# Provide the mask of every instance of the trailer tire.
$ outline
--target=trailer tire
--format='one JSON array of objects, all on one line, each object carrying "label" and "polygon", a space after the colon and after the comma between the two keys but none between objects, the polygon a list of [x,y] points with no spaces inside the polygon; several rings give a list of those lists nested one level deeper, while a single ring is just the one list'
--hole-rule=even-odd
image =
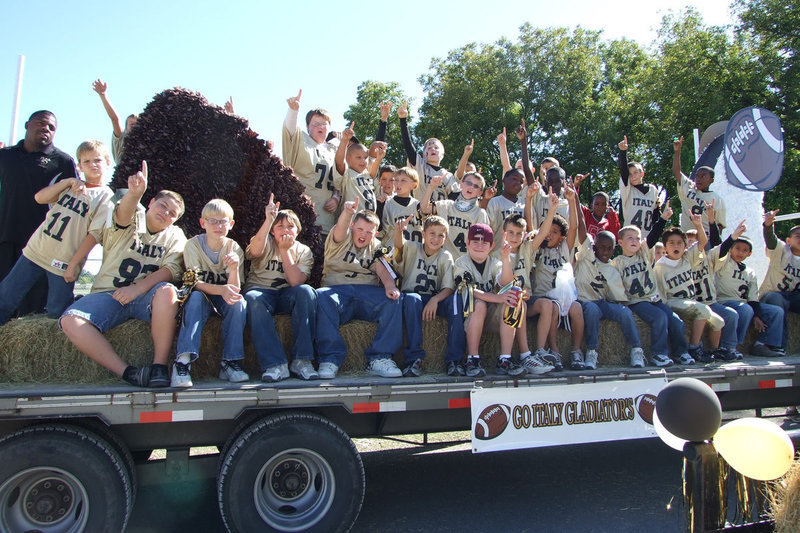
[{"label": "trailer tire", "polygon": [[332,422],[316,414],[303,412],[290,412],[272,415],[251,425],[229,448],[220,468],[218,483],[218,501],[223,521],[228,531],[245,532],[269,530],[276,531],[316,531],[323,532],[348,531],[356,520],[363,501],[365,486],[364,468],[358,452],[348,435]]},{"label": "trailer tire", "polygon": [[96,434],[83,428],[66,425],[45,425],[26,428],[0,439],[0,531],[39,531],[44,533],[115,532],[124,531],[132,508],[133,491],[126,464],[113,447]]}]

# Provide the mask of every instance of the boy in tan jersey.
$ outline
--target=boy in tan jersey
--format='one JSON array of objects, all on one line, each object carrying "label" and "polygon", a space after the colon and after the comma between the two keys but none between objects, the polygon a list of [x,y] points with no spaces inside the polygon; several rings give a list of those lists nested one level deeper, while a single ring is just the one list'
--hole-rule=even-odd
[{"label": "boy in tan jersey", "polygon": [[[248,318],[253,341],[262,371],[262,381],[275,382],[289,377],[290,372],[305,380],[313,380],[319,377],[313,366],[317,300],[315,290],[307,284],[314,262],[313,255],[309,247],[297,240],[297,236],[302,229],[299,219],[292,210],[279,210],[280,203],[275,203],[272,194],[265,210],[265,221],[251,240],[247,250],[247,256],[251,261],[245,292]],[[290,314],[294,340],[291,367],[284,351],[274,323],[274,314]]]},{"label": "boy in tan jersey", "polygon": [[325,109],[311,109],[306,116],[307,131],[298,131],[297,121],[302,89],[297,96],[287,99],[289,109],[283,126],[282,147],[284,164],[292,168],[294,173],[305,188],[305,192],[314,206],[317,216],[316,223],[321,226],[323,235],[327,235],[336,221],[335,213],[339,205],[340,195],[334,187],[333,179],[334,161],[336,147],[326,141],[330,124],[330,116]]},{"label": "boy in tan jersey", "polygon": [[[672,208],[667,204],[646,239],[641,238],[641,230],[636,226],[624,226],[619,233],[619,243],[623,253],[611,260],[619,273],[628,299],[628,307],[651,327],[651,363],[660,367],[668,367],[674,363],[668,356],[670,344],[675,353],[680,353],[680,361],[687,363],[693,359],[687,353],[688,346],[684,333],[684,323],[663,301],[654,278],[649,249],[660,237],[666,222],[672,215]],[[664,335],[665,330],[669,335]]]},{"label": "boy in tan jersey", "polygon": [[225,200],[213,199],[204,206],[199,222],[205,233],[193,237],[186,243],[183,256],[186,270],[197,270],[198,280],[185,302],[177,342],[177,355],[171,375],[171,387],[191,387],[190,367],[192,362],[198,358],[203,328],[212,312],[222,316],[221,328],[223,344],[222,362],[219,378],[232,382],[248,381],[249,377],[239,364],[244,358],[243,334],[246,321],[246,304],[240,292],[243,275],[244,253],[234,240],[227,238],[228,231],[234,226],[233,209]]},{"label": "boy in tan jersey", "polygon": [[779,306],[784,310],[784,325],[782,335],[782,342],[776,351],[781,352],[785,349],[788,338],[787,312],[800,312],[800,226],[794,226],[789,231],[789,235],[784,242],[779,242],[774,231],[774,220],[778,210],[767,212],[763,225],[763,233],[769,259],[769,265],[766,276],[759,289],[761,302]]},{"label": "boy in tan jersey", "polygon": [[467,248],[467,235],[470,227],[477,223],[489,225],[489,220],[485,210],[479,206],[478,200],[485,187],[485,181],[482,175],[476,172],[471,172],[464,175],[461,184],[461,191],[456,200],[444,199],[433,202],[431,198],[435,190],[441,185],[442,176],[433,176],[422,197],[420,208],[424,216],[433,213],[445,219],[449,225],[448,237],[445,247],[453,256],[455,261],[466,254]]},{"label": "boy in tan jersey", "polygon": [[373,146],[376,156],[370,163],[369,158],[369,150],[361,143],[350,143],[354,136],[353,122],[342,133],[340,143],[335,155],[334,188],[340,191],[344,202],[354,201],[357,197],[364,210],[374,211],[378,208],[373,183],[386,152],[386,143],[378,141]]},{"label": "boy in tan jersey", "polygon": [[58,318],[74,300],[74,283],[80,274],[84,261],[95,244],[104,224],[109,201],[113,195],[112,190],[103,184],[105,174],[110,164],[110,157],[105,146],[98,141],[85,141],[77,149],[78,168],[84,175],[85,181],[75,178],[65,179],[42,189],[36,193],[35,200],[41,204],[52,204],[46,218],[30,238],[20,257],[10,272],[0,283],[0,325],[6,323],[36,282],[44,276],[48,281],[47,313],[52,318]]},{"label": "boy in tan jersey", "polygon": [[601,319],[610,319],[618,323],[626,340],[631,346],[630,359],[632,367],[644,368],[644,358],[639,334],[631,310],[623,304],[627,302],[627,297],[618,272],[610,261],[616,245],[616,237],[609,231],[602,231],[597,234],[595,242],[587,233],[584,217],[578,216],[578,238],[580,245],[576,255],[575,280],[578,299],[583,311],[587,349],[583,366],[588,369],[596,369],[598,363],[599,327]]},{"label": "boy in tan jersey", "polygon": [[[171,191],[161,191],[151,200],[145,214],[139,202],[147,187],[147,164],[143,161],[142,170],[128,179],[128,191],[116,205],[111,225],[104,228],[100,241],[104,249],[103,261],[90,294],[75,302],[61,317],[60,326],[72,343],[87,356],[133,385],[144,387],[167,387],[171,383],[166,364],[175,333],[178,306],[176,289],[170,282],[179,278],[184,270],[182,256],[186,239],[182,231],[172,224],[183,214],[184,206],[181,196]],[[136,318],[150,322],[154,346],[154,363],[142,368],[127,365],[117,354],[102,333],[130,318]]]},{"label": "boy in tan jersey", "polygon": [[463,357],[464,347],[463,321],[453,308],[453,294],[455,286],[453,278],[453,256],[443,248],[447,235],[447,223],[442,217],[429,216],[422,227],[423,242],[408,242],[404,237],[406,226],[415,216],[410,214],[407,219],[397,223],[394,239],[394,251],[392,260],[402,278],[401,297],[407,342],[403,352],[405,363],[403,375],[409,377],[420,377],[422,361],[426,354],[422,347],[422,321],[432,321],[437,315],[448,318],[448,330],[445,363],[457,362]]},{"label": "boy in tan jersey", "polygon": [[358,211],[358,198],[353,202],[345,202],[337,223],[328,236],[325,247],[322,287],[317,292],[318,297],[316,343],[319,363],[319,378],[333,379],[347,354],[347,347],[339,331],[340,325],[356,319],[378,322],[376,337],[365,352],[368,363],[367,369],[371,374],[383,377],[401,377],[402,373],[391,358],[402,345],[402,310],[399,292],[392,274],[376,256],[376,252],[380,252],[380,242],[375,238],[379,221],[374,213],[367,211]]},{"label": "boy in tan jersey", "polygon": [[[686,236],[680,228],[674,227],[668,229],[661,235],[667,255],[659,260],[654,267],[654,272],[661,296],[665,299],[667,305],[685,321],[691,321],[691,332],[688,350],[690,357],[708,364],[715,359],[728,359],[725,352],[719,350],[722,329],[725,324],[724,319],[707,305],[696,300],[696,289],[694,273],[705,260],[705,247],[707,239],[702,227],[700,215],[691,215],[691,219],[698,231],[698,244],[687,248]],[[702,351],[701,338],[707,324],[709,328],[709,341],[714,354]],[[735,332],[735,323],[729,330]]]},{"label": "boy in tan jersey", "polygon": [[403,232],[403,238],[407,241],[422,243],[422,218],[419,208],[420,202],[412,196],[412,191],[418,187],[419,179],[417,172],[411,167],[403,167],[396,172],[394,184],[395,194],[385,202],[383,213],[383,226],[384,236],[382,242],[384,246],[394,245],[395,239],[396,226],[401,222],[405,222],[405,228]]},{"label": "boy in tan jersey", "polygon": [[[457,302],[459,314],[470,313],[464,324],[466,335],[467,358],[464,366],[458,362],[448,367],[448,375],[464,375],[475,378],[485,376],[486,372],[481,365],[479,351],[480,342],[486,318],[492,316],[490,304],[499,304],[516,305],[517,301],[513,291],[501,295],[495,292],[502,269],[502,263],[489,255],[495,238],[489,224],[478,223],[470,226],[467,236],[467,253],[455,260],[453,272],[457,288],[461,285],[469,287],[474,301],[466,302],[460,298]],[[512,363],[508,374],[517,375],[525,371],[518,363]],[[472,311],[467,307],[470,302],[473,307]],[[468,179],[469,174],[464,178]]]},{"label": "boy in tan jersey", "polygon": [[628,162],[627,155],[628,146],[627,135],[619,144],[619,152],[618,159],[620,174],[620,187],[621,209],[624,220],[623,224],[639,227],[642,233],[642,238],[646,239],[658,220],[657,206],[658,202],[658,189],[652,184],[644,183],[645,170],[642,164],[638,162]]},{"label": "boy in tan jersey", "polygon": [[[746,229],[743,220],[720,246],[712,248],[709,253],[709,258],[714,274],[718,304],[729,308],[737,313],[737,344],[743,344],[752,320],[759,333],[758,338],[750,350],[751,355],[774,357],[782,355],[771,347],[781,347],[784,311],[781,307],[758,301],[758,281],[755,273],[743,262],[752,254],[753,242],[743,236]],[[734,351],[734,359],[741,359],[742,355],[738,351]]]},{"label": "boy in tan jersey", "polygon": [[714,170],[709,167],[700,167],[696,173],[694,181],[690,180],[681,170],[681,152],[683,140],[682,136],[678,139],[673,141],[674,148],[673,167],[673,173],[677,181],[678,194],[681,201],[681,226],[683,230],[693,229],[693,225],[689,215],[696,214],[702,216],[702,227],[706,234],[709,235],[709,222],[705,207],[714,202],[716,224],[721,228],[725,228],[725,205],[721,197],[709,189],[714,180]]}]

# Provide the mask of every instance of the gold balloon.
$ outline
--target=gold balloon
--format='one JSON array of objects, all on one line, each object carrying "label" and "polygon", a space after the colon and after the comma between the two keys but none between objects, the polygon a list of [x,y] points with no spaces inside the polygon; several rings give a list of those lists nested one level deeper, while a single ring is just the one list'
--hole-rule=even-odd
[{"label": "gold balloon", "polygon": [[718,452],[732,468],[749,478],[764,481],[775,479],[785,474],[791,466],[794,456],[794,446],[786,432],[774,423],[759,418],[743,418],[731,422],[721,427],[713,438],[713,444]]}]

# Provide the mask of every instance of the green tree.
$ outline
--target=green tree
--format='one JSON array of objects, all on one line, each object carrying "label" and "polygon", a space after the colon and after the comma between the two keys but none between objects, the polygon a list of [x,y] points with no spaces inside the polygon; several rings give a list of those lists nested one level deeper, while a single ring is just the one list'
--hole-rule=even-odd
[{"label": "green tree", "polygon": [[360,141],[368,146],[375,138],[378,130],[380,119],[380,106],[382,102],[392,102],[392,112],[388,119],[386,140],[389,144],[385,161],[397,165],[404,165],[405,161],[398,121],[394,112],[403,101],[408,99],[398,83],[394,82],[386,83],[368,80],[361,83],[357,89],[356,103],[352,104],[343,115],[346,120],[355,123],[355,132]]}]

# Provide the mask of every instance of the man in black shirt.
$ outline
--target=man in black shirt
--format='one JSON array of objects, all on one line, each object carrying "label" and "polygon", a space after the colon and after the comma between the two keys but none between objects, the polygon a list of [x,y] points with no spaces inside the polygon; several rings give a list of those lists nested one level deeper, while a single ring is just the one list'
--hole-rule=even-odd
[{"label": "man in black shirt", "polygon": [[[60,180],[78,176],[74,161],[70,156],[52,145],[57,126],[57,119],[51,111],[42,110],[34,112],[25,124],[26,134],[24,139],[15,145],[0,149],[0,280],[4,278],[15,264],[28,240],[47,215],[48,206],[39,204],[34,199],[34,195],[41,189]],[[46,279],[31,291],[18,310],[19,315],[43,311],[46,302],[47,288]]]}]

